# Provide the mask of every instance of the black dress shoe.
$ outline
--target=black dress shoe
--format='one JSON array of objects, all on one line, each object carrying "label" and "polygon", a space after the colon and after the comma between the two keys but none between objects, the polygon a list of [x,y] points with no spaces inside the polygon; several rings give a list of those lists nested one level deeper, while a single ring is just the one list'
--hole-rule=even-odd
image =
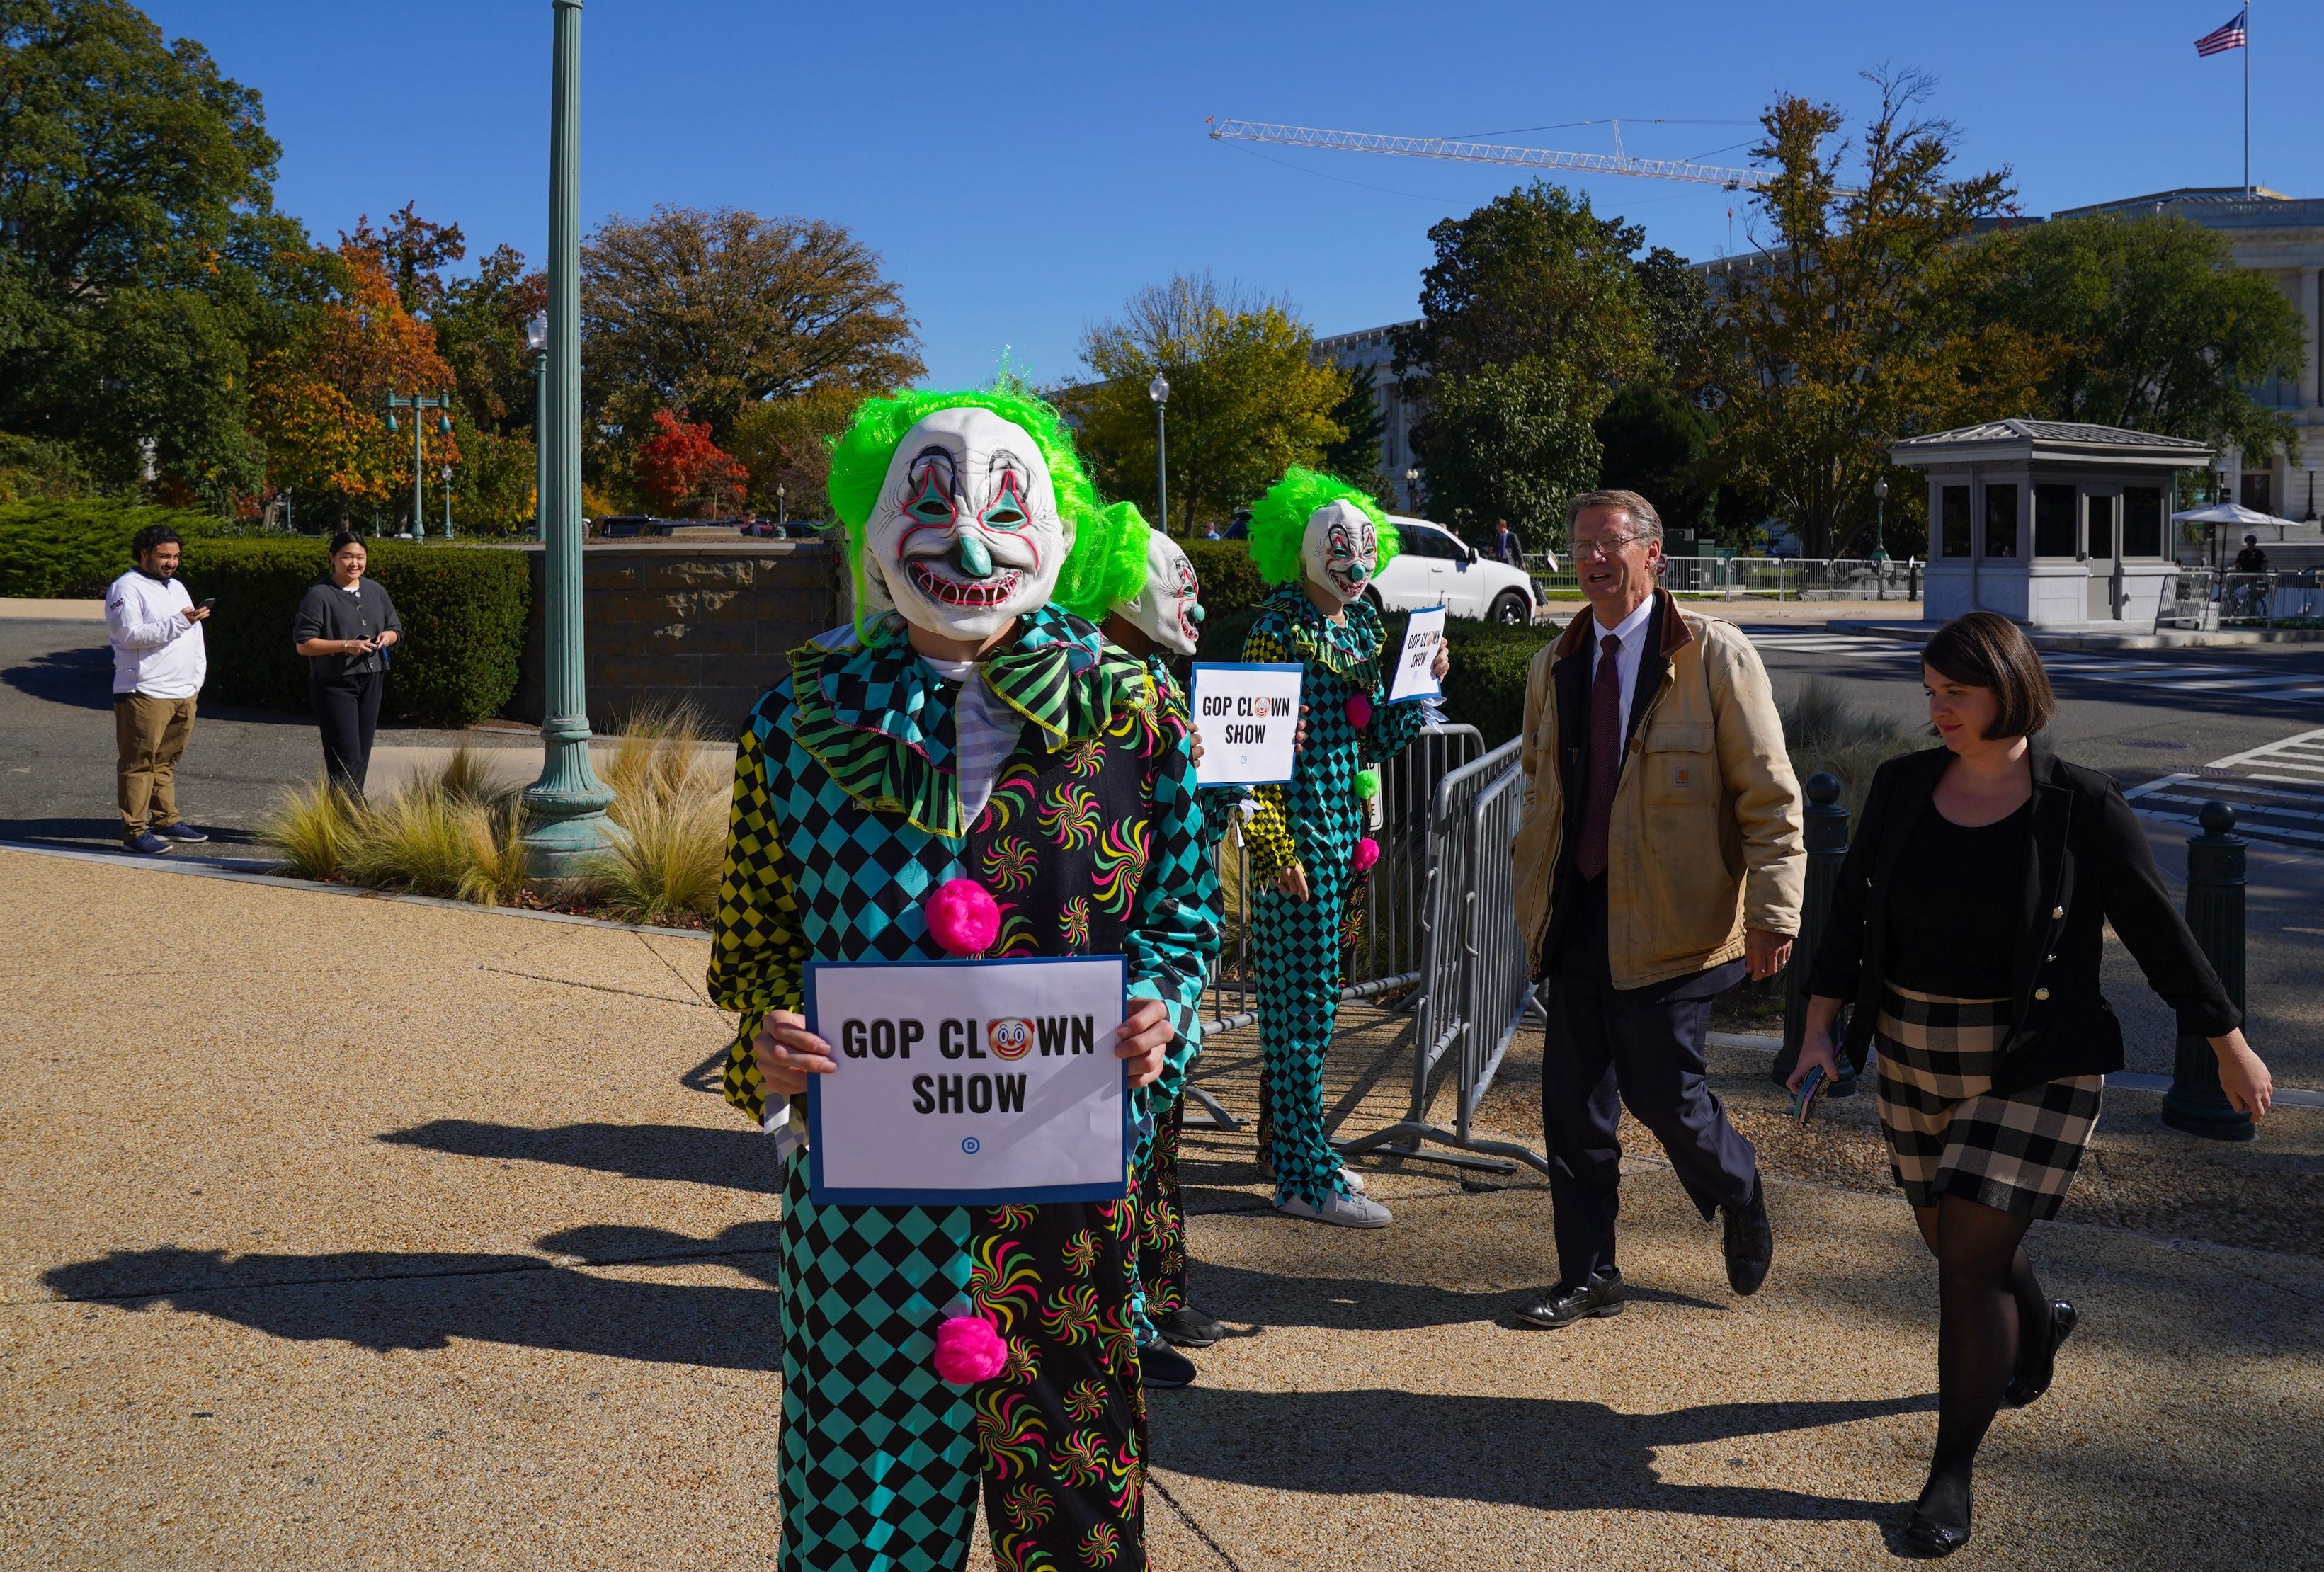
[{"label": "black dress shoe", "polygon": [[1626,1292],[1618,1270],[1606,1270],[1596,1273],[1588,1283],[1573,1288],[1560,1284],[1540,1291],[1513,1312],[1518,1319],[1531,1325],[1552,1329],[1563,1328],[1580,1319],[1616,1316],[1623,1312]]},{"label": "black dress shoe", "polygon": [[1931,1558],[1946,1557],[1963,1548],[1970,1540],[1969,1497],[1964,1493],[1960,1503],[1961,1516],[1958,1524],[1943,1521],[1927,1508],[1924,1502],[1914,1506],[1902,1537],[1905,1549],[1921,1557]]},{"label": "black dress shoe", "polygon": [[1142,1384],[1154,1388],[1181,1388],[1193,1384],[1198,1373],[1193,1362],[1158,1340],[1140,1346],[1139,1355]]},{"label": "black dress shoe", "polygon": [[1211,1346],[1226,1336],[1226,1329],[1219,1321],[1189,1306],[1183,1306],[1154,1318],[1156,1328],[1162,1337],[1172,1345],[1182,1347],[1202,1348]]},{"label": "black dress shoe", "polygon": [[1721,1207],[1724,1228],[1723,1248],[1728,1277],[1734,1293],[1748,1296],[1764,1283],[1772,1262],[1772,1233],[1766,1211],[1762,1177],[1755,1171],[1751,1197],[1741,1208]]},{"label": "black dress shoe", "polygon": [[2056,1352],[2078,1325],[2078,1312],[2069,1301],[2055,1299],[2052,1301],[2052,1320],[2046,1345],[2037,1352],[2027,1366],[2013,1370],[2006,1389],[2005,1402],[2007,1407],[2021,1408],[2031,1404],[2045,1393],[2053,1380]]}]

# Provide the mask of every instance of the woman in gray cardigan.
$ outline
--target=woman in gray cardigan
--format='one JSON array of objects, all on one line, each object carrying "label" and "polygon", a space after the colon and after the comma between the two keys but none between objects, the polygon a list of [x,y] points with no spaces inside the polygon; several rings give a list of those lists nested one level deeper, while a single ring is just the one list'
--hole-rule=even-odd
[{"label": "woman in gray cardigan", "polygon": [[332,783],[360,797],[364,790],[388,666],[387,651],[401,640],[401,620],[384,586],[366,578],[367,550],[360,537],[343,532],[330,541],[331,577],[309,588],[294,617],[293,635],[296,652],[309,660],[310,704],[320,729],[327,775]]}]

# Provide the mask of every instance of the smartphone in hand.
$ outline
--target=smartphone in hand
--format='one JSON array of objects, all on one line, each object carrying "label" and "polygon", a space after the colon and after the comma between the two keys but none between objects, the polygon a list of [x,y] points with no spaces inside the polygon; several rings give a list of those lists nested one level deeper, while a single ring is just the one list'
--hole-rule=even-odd
[{"label": "smartphone in hand", "polygon": [[216,597],[204,598],[198,605],[198,609],[206,613],[211,611],[216,604]]},{"label": "smartphone in hand", "polygon": [[1811,1068],[1799,1087],[1792,1111],[1796,1122],[1803,1125],[1808,1120],[1817,1099],[1826,1087],[1826,1074],[1820,1065]]}]

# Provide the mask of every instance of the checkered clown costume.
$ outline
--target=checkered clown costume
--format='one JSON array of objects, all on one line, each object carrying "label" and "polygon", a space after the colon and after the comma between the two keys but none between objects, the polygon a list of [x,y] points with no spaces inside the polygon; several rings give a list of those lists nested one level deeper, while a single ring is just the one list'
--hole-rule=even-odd
[{"label": "checkered clown costume", "polygon": [[[1162,999],[1178,1031],[1163,1081],[1182,1080],[1201,982],[1216,940],[1203,930],[1203,855],[1189,750],[1160,709],[1145,670],[1079,619],[1047,605],[1021,614],[979,677],[1025,723],[982,811],[964,823],[956,763],[958,687],[917,656],[897,615],[871,620],[860,646],[795,651],[790,675],[760,700],[740,740],[729,843],[713,934],[711,996],[741,1017],[724,1078],[728,1099],[762,1123],[788,1124],[779,1258],[783,1330],[780,1567],[786,1572],[935,1572],[965,1564],[981,1488],[995,1560],[1001,1568],[1143,1568],[1143,1404],[1134,1334],[1137,1239],[1129,1174],[1118,1201],[983,1207],[816,1206],[795,1115],[761,1081],[751,1045],[770,1010],[798,1010],[807,960],[944,959],[923,902],[939,883],[973,877],[1001,905],[993,957],[1124,954],[1133,997]],[[963,1312],[991,1322],[1007,1348],[1000,1373],[971,1385],[947,1384],[932,1363],[937,1326]],[[966,546],[946,560],[991,574]],[[835,458],[833,500],[848,511]]]},{"label": "checkered clown costume", "polygon": [[[1396,553],[1392,530],[1370,499],[1330,477],[1295,468],[1252,510],[1253,554],[1263,575],[1275,586],[1247,634],[1241,658],[1250,663],[1300,663],[1306,732],[1290,783],[1253,788],[1259,809],[1245,831],[1262,1047],[1259,1145],[1274,1166],[1277,1204],[1295,1197],[1314,1207],[1349,1188],[1325,1129],[1322,1071],[1342,985],[1345,918],[1377,848],[1365,835],[1369,797],[1379,790],[1376,765],[1401,753],[1425,724],[1422,700],[1385,703],[1382,617],[1360,594],[1361,585]],[[1316,608],[1304,585],[1309,579],[1336,586],[1343,596],[1343,620],[1335,622]],[[1307,875],[1308,899],[1300,901],[1276,889],[1277,874],[1295,865]]]}]

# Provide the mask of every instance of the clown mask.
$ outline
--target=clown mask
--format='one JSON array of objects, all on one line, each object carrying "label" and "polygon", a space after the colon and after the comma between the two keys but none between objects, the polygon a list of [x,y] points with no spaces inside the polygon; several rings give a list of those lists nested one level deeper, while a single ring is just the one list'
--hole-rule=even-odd
[{"label": "clown mask", "polygon": [[885,598],[908,623],[951,638],[987,640],[1050,598],[1071,542],[1041,451],[1025,430],[985,409],[966,405],[936,411],[912,426],[897,446],[879,502],[865,524],[862,568],[877,599]]},{"label": "clown mask", "polygon": [[1303,540],[1302,560],[1308,580],[1334,593],[1343,603],[1357,599],[1370,581],[1378,562],[1378,536],[1372,520],[1352,503],[1342,499],[1315,511],[1307,521]]},{"label": "clown mask", "polygon": [[1186,657],[1194,654],[1200,625],[1206,615],[1199,603],[1199,583],[1191,561],[1177,544],[1157,530],[1149,538],[1147,555],[1147,582],[1141,593],[1118,608],[1120,614],[1162,649]]}]

